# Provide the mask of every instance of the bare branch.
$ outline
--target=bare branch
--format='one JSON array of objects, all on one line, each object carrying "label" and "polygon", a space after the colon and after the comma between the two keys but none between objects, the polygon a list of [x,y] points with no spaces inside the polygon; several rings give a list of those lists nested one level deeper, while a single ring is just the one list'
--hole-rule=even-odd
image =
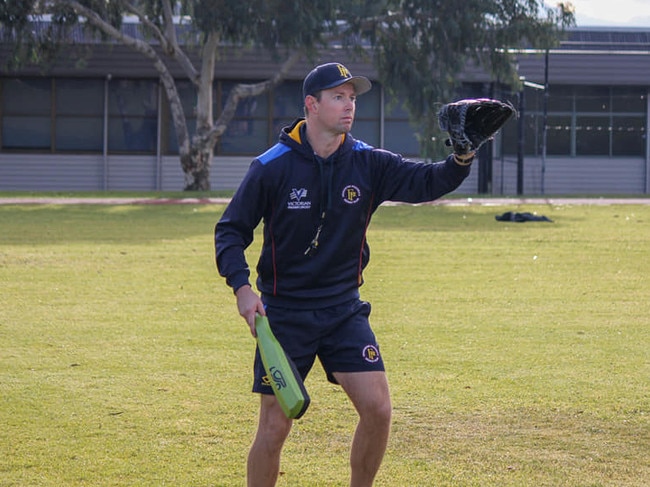
[{"label": "bare branch", "polygon": [[148,28],[153,33],[155,38],[159,41],[163,50],[168,53],[172,48],[169,43],[166,37],[154,23],[150,20],[147,17],[143,12],[134,5],[128,2],[125,2],[125,9],[129,12],[137,16],[142,24]]},{"label": "bare branch", "polygon": [[163,12],[164,24],[166,28],[166,36],[174,48],[174,49],[178,49],[178,44],[177,40],[176,31],[173,19],[173,13],[170,1],[168,0],[163,0]]},{"label": "bare branch", "polygon": [[216,144],[217,140],[221,137],[226,130],[236,111],[239,101],[246,98],[253,97],[273,88],[282,82],[286,77],[291,69],[301,58],[303,54],[301,51],[294,51],[284,62],[276,74],[271,78],[265,81],[254,84],[237,84],[230,92],[222,112],[216,121],[212,130],[207,134],[212,144]]},{"label": "bare branch", "polygon": [[[69,5],[79,15],[86,18],[89,23],[107,35],[142,54],[151,60],[160,77],[169,99],[172,110],[182,114],[182,109],[174,78],[165,64],[150,44],[123,33],[104,20],[95,12],[87,8],[76,1],[72,0],[58,0],[59,3]],[[186,141],[181,144],[180,149],[189,151],[189,146],[186,144],[189,139],[189,133],[184,118],[180,118],[174,117],[174,125],[180,141]]]},{"label": "bare branch", "polygon": [[147,43],[126,34],[118,30],[109,23],[103,20],[97,13],[74,0],[56,0],[58,3],[70,6],[79,15],[85,18],[92,25],[114,39],[134,49],[155,61],[160,59],[151,46]]},{"label": "bare branch", "polygon": [[171,5],[169,0],[163,0],[163,16],[164,34],[155,24],[149,20],[143,12],[132,4],[127,2],[125,8],[131,13],[137,16],[143,24],[153,32],[155,38],[159,40],[162,50],[169,56],[177,61],[190,80],[196,84],[198,73],[196,69],[189,58],[179,46],[176,34],[176,28],[173,19],[173,14]]},{"label": "bare branch", "polygon": [[163,13],[166,35],[166,37],[170,44],[172,51],[170,54],[179,64],[190,80],[195,84],[197,83],[198,72],[187,55],[179,46],[176,33],[176,27],[174,23],[172,7],[170,1],[171,0],[163,0]]}]

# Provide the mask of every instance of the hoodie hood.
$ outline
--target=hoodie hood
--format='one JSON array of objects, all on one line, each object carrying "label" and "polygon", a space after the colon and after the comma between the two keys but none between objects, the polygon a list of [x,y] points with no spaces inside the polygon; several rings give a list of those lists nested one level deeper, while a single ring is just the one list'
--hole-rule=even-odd
[{"label": "hoodie hood", "polygon": [[[314,152],[308,141],[305,133],[306,129],[306,120],[303,118],[299,118],[292,123],[292,125],[283,128],[279,137],[280,142],[299,152],[305,157],[311,160],[314,159]],[[336,152],[342,155],[352,150],[355,142],[354,138],[349,133],[342,135],[343,139],[341,144]]]}]

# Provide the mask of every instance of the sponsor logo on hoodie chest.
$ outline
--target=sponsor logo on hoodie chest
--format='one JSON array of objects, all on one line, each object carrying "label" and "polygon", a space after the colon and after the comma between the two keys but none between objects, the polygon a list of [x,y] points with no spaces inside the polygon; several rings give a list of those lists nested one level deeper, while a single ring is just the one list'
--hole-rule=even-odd
[{"label": "sponsor logo on hoodie chest", "polygon": [[294,210],[306,210],[311,208],[311,201],[308,197],[308,193],[307,189],[303,188],[294,188],[290,191],[289,198],[287,205],[287,209]]}]

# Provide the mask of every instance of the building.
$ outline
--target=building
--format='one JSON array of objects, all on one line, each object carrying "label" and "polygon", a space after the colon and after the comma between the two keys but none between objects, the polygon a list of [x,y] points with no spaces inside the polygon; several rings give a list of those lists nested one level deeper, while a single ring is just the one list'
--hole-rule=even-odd
[{"label": "building", "polygon": [[[523,92],[511,92],[500,87],[482,71],[469,67],[463,75],[463,96],[495,96],[508,99],[521,108],[522,119],[509,122],[488,152],[482,153],[479,166],[458,190],[462,193],[511,194],[647,194],[650,190],[650,149],[647,135],[650,81],[650,29],[578,28],[571,30],[559,48],[546,52],[521,51],[517,54],[518,70],[526,85]],[[71,56],[53,65],[45,74],[35,67],[0,74],[0,190],[55,191],[141,190],[180,191],[184,181],[169,112],[155,69],[143,56],[121,45],[95,43],[83,66]],[[295,67],[286,81],[270,93],[242,102],[229,129],[217,146],[211,174],[212,189],[235,190],[253,157],[275,142],[279,128],[302,114],[301,81],[312,65],[304,63]],[[416,131],[399,105],[387,100],[382,86],[376,82],[372,91],[360,98],[353,134],[368,143],[417,158],[419,153]],[[230,87],[241,81],[251,82],[266,79],[274,73],[278,65],[261,52],[231,53],[222,57],[216,66],[215,113],[219,112]],[[354,73],[376,78],[373,67],[355,62],[334,50],[323,52],[318,62],[343,61]],[[179,87],[191,126],[193,90],[178,71]],[[4,63],[8,49],[0,47],[0,63]]]}]

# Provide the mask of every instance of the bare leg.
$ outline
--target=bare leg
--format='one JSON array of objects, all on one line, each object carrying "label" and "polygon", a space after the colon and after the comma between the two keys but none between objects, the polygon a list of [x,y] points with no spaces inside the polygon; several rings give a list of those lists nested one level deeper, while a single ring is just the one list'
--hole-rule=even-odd
[{"label": "bare leg", "polygon": [[279,472],[281,452],[285,441],[291,429],[292,420],[288,419],[280,407],[275,396],[261,394],[261,400],[259,422],[255,439],[249,452],[247,468],[247,487],[273,487],[276,483]]},{"label": "bare leg", "polygon": [[351,473],[350,487],[371,487],[382,461],[387,445],[390,429],[392,409],[387,379],[384,372],[361,372],[359,373],[338,373],[334,374],[336,378],[350,398],[359,414],[359,422],[357,426],[352,444],[350,457]]}]

